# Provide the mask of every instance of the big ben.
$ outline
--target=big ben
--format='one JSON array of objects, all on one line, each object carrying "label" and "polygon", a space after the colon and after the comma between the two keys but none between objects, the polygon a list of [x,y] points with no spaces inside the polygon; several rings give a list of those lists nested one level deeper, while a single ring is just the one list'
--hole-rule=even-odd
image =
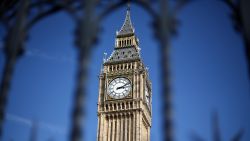
[{"label": "big ben", "polygon": [[152,111],[152,85],[148,75],[148,71],[143,62],[140,53],[139,41],[135,33],[135,31],[130,18],[130,7],[128,6],[124,23],[119,31],[117,31],[115,41],[115,46],[111,56],[104,60],[102,70],[99,76],[99,85],[98,108],[98,118],[97,141],[150,141],[150,135]]}]

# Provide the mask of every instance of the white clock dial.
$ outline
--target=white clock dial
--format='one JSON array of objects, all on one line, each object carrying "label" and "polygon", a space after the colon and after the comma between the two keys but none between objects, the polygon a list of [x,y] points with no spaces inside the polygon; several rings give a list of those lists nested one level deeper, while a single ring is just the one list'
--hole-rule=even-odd
[{"label": "white clock dial", "polygon": [[123,77],[119,77],[114,79],[109,83],[108,88],[108,95],[112,97],[113,98],[117,99],[126,97],[129,93],[131,90],[131,81],[130,83],[129,79]]}]

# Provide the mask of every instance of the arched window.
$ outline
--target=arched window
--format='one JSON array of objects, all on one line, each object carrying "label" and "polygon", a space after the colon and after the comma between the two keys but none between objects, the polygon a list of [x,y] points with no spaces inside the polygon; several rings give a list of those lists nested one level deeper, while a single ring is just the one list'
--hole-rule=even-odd
[{"label": "arched window", "polygon": [[126,108],[125,107],[123,102],[122,105],[122,109]]},{"label": "arched window", "polygon": [[106,104],[106,110],[108,110],[108,104]]}]

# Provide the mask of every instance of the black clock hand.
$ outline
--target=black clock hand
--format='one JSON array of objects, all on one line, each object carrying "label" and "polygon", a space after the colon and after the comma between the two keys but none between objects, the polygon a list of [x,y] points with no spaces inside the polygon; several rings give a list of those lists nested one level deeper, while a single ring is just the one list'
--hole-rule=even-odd
[{"label": "black clock hand", "polygon": [[124,88],[124,86],[120,86],[122,87],[117,87],[117,90],[120,89]]},{"label": "black clock hand", "polygon": [[117,90],[122,88],[126,88],[124,87],[130,83],[126,83],[126,84],[120,87],[117,87]]},{"label": "black clock hand", "polygon": [[122,88],[124,87],[122,85],[121,87],[117,87],[117,91],[118,90]]},{"label": "black clock hand", "polygon": [[127,86],[129,83],[126,83],[123,87]]}]

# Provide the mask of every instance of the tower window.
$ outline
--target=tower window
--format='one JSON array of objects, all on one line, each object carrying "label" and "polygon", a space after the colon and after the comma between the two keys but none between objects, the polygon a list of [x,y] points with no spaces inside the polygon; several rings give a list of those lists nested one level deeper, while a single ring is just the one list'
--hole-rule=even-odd
[{"label": "tower window", "polygon": [[106,105],[106,110],[108,110],[108,105]]},{"label": "tower window", "polygon": [[117,109],[120,110],[120,104],[118,102],[117,107],[118,105]]},{"label": "tower window", "polygon": [[112,104],[110,104],[109,108],[110,106],[110,110],[113,110]]},{"label": "tower window", "polygon": [[122,109],[126,108],[125,107],[123,102],[122,105]]}]

